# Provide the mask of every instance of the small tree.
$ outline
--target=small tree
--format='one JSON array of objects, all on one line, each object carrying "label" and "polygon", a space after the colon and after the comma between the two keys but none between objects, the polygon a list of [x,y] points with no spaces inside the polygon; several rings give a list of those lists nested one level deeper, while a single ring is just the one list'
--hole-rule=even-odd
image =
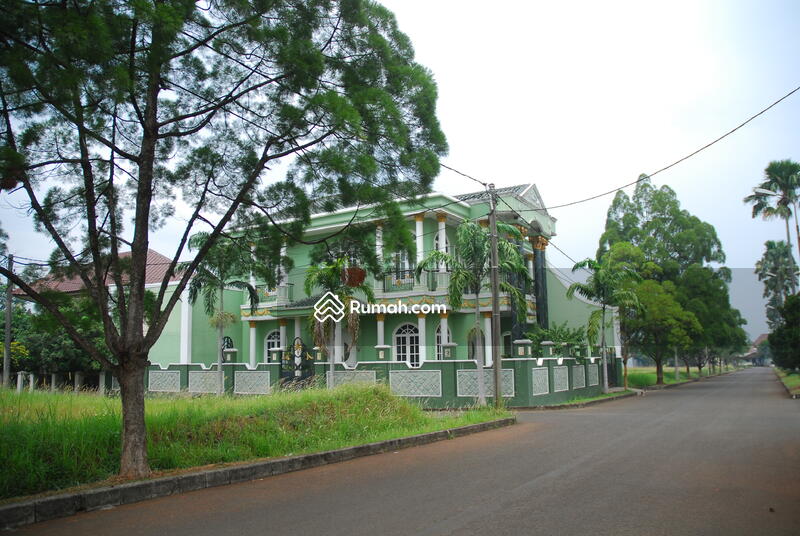
[{"label": "small tree", "polygon": [[[224,348],[223,344],[225,328],[237,321],[234,316],[224,310],[224,292],[227,287],[246,291],[252,311],[256,309],[259,299],[257,291],[250,283],[236,278],[253,270],[255,266],[253,259],[253,252],[242,248],[242,244],[226,239],[220,239],[207,253],[202,263],[197,266],[194,276],[189,284],[189,300],[193,305],[202,294],[205,311],[209,318],[209,324],[217,330],[217,371],[218,375],[217,394],[224,395],[224,373],[222,368]],[[209,239],[208,233],[198,233],[189,239],[189,249],[201,249]]]},{"label": "small tree", "polygon": [[599,332],[603,370],[603,392],[608,393],[608,366],[606,352],[606,314],[608,308],[614,306],[632,310],[640,308],[640,303],[636,293],[626,286],[628,282],[639,280],[640,276],[628,267],[619,265],[610,265],[608,261],[600,262],[590,259],[586,259],[575,264],[572,270],[586,269],[592,272],[586,283],[577,282],[570,285],[567,291],[567,298],[572,299],[575,293],[600,304],[599,308],[592,311],[588,319],[587,336],[590,341],[595,341]]},{"label": "small tree", "polygon": [[[304,290],[307,295],[312,296],[316,288],[324,292],[329,292],[337,296],[344,306],[344,320],[353,345],[357,344],[360,328],[360,314],[350,312],[350,303],[357,298],[359,293],[365,297],[367,302],[374,302],[374,291],[369,285],[363,283],[353,286],[348,285],[345,271],[348,266],[348,261],[342,257],[319,265],[313,265],[308,268],[304,284]],[[315,344],[328,354],[330,363],[330,377],[328,381],[328,387],[333,388],[334,369],[333,356],[335,323],[329,317],[320,323],[313,314],[308,318]]]},{"label": "small tree", "polygon": [[[476,356],[478,391],[478,405],[485,405],[484,361],[481,340],[479,295],[481,290],[489,285],[488,276],[490,272],[490,238],[488,229],[472,221],[464,221],[457,228],[453,254],[434,250],[422,260],[416,268],[416,276],[418,280],[424,271],[437,268],[443,263],[447,266],[449,273],[447,304],[454,311],[461,310],[464,294],[471,292],[475,297],[475,312]],[[529,278],[524,261],[516,246],[502,236],[520,239],[521,235],[518,228],[498,221],[498,247],[499,269],[502,274],[518,274],[526,283]],[[500,291],[508,293],[523,319],[526,315],[527,305],[522,291],[506,281],[501,280]],[[500,359],[499,355],[494,359]]]},{"label": "small tree", "polygon": [[673,283],[669,281],[662,283],[652,280],[645,280],[638,284],[635,291],[642,306],[642,312],[632,321],[633,345],[655,362],[657,371],[657,384],[663,385],[663,364],[666,357],[671,354],[671,348],[690,346],[691,338],[702,334],[702,329],[694,314],[683,309],[675,296],[676,291]]}]

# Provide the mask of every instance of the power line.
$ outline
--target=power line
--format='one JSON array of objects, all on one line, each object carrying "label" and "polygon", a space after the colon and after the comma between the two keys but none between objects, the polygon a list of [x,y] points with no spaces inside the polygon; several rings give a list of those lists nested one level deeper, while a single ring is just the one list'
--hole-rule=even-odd
[{"label": "power line", "polygon": [[[800,90],[800,86],[798,86],[772,103],[727,132],[696,150],[681,158],[649,174],[645,174],[633,181],[608,191],[585,198],[570,202],[541,208],[525,209],[521,209],[522,212],[541,212],[571,206],[600,198],[641,182],[667,170],[683,162],[705,150],[734,133],[768,111]],[[443,166],[466,177],[473,178],[452,168]],[[486,184],[476,179],[472,179],[482,184]]]}]

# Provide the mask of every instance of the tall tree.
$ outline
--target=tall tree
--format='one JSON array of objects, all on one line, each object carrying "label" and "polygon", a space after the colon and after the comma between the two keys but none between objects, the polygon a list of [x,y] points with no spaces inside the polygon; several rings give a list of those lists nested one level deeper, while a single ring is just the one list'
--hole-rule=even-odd
[{"label": "tall tree", "polygon": [[[491,241],[488,229],[472,221],[464,221],[457,228],[453,253],[434,251],[428,254],[416,268],[417,279],[426,270],[435,270],[444,262],[449,272],[449,279],[447,301],[448,307],[455,311],[462,309],[463,295],[471,292],[475,297],[475,320],[474,331],[476,335],[475,352],[478,388],[478,405],[485,405],[484,360],[482,353],[479,295],[481,291],[489,286],[488,277],[491,269],[490,260]],[[512,239],[521,239],[521,234],[517,228],[502,222],[497,222],[499,270],[501,274],[515,274],[527,285],[529,277],[524,260],[515,244],[505,237]],[[520,316],[524,318],[527,312],[527,304],[522,290],[515,287],[504,277],[500,284],[501,291],[508,293]],[[494,359],[500,359],[499,355]]]},{"label": "tall tree", "polygon": [[658,279],[675,279],[688,265],[707,262],[724,262],[725,256],[714,227],[681,208],[675,192],[665,185],[655,189],[649,178],[645,178],[637,184],[632,198],[622,191],[617,193],[607,213],[605,230],[601,237],[597,256],[599,260],[616,242],[629,242],[643,251],[646,260],[657,264],[663,270]]},{"label": "tall tree", "polygon": [[[311,207],[328,212],[344,205],[372,205],[377,214],[390,212],[397,194],[415,195],[427,191],[438,172],[438,157],[446,152],[446,143],[435,115],[436,89],[430,73],[414,61],[412,45],[388,10],[368,0],[246,1],[145,0],[134,2],[34,2],[10,0],[0,6],[0,177],[4,188],[16,186],[32,212],[35,227],[55,243],[50,269],[78,276],[100,313],[109,358],[77,330],[56,304],[1,266],[1,273],[54,315],[81,348],[119,378],[123,409],[120,475],[139,478],[148,474],[143,388],[148,352],[159,337],[182,292],[227,225],[235,220],[248,229],[260,225],[272,258],[278,258],[282,233],[300,241]],[[152,232],[170,222],[178,244],[155,292],[154,317],[144,330],[146,258]],[[191,236],[202,229],[209,236],[182,272],[172,294],[166,291]],[[120,257],[122,248],[130,249],[130,257]]]},{"label": "tall tree", "polygon": [[603,371],[603,392],[607,393],[609,388],[608,381],[608,365],[606,351],[607,310],[611,307],[622,307],[627,313],[640,309],[640,302],[635,292],[630,288],[629,283],[640,279],[639,275],[629,267],[621,264],[611,264],[608,260],[598,261],[591,259],[586,259],[575,264],[572,270],[587,269],[592,273],[584,284],[579,282],[571,284],[567,291],[567,297],[572,299],[575,293],[600,304],[599,309],[594,309],[590,314],[587,332],[589,340],[595,340],[599,332]]},{"label": "tall tree", "polygon": [[[752,204],[752,217],[761,216],[766,219],[779,217],[784,220],[786,229],[786,242],[791,246],[791,237],[789,227],[789,221],[794,211],[798,252],[800,254],[800,226],[798,226],[797,205],[800,189],[800,163],[788,159],[770,162],[764,171],[765,179],[754,189],[754,193],[744,198],[744,202]],[[794,293],[797,287],[793,286]]]},{"label": "tall tree", "polygon": [[771,328],[780,322],[780,315],[778,311],[786,299],[792,292],[794,281],[796,284],[798,267],[793,257],[791,248],[788,243],[781,241],[770,241],[765,242],[765,248],[761,258],[756,262],[755,269],[758,278],[764,284],[763,297],[768,299],[766,314],[768,322]]}]

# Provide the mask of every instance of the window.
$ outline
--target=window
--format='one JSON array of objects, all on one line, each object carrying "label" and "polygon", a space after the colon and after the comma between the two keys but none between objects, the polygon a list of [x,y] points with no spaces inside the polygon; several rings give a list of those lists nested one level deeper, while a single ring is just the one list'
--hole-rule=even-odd
[{"label": "window", "polygon": [[275,330],[269,333],[268,333],[264,340],[264,355],[265,361],[271,360],[272,356],[270,350],[274,348],[278,348],[280,345],[280,334],[278,330]]},{"label": "window", "polygon": [[512,348],[512,334],[509,332],[507,332],[502,335],[503,347],[503,351],[502,355],[509,357],[514,357],[512,354],[513,349]]},{"label": "window", "polygon": [[[441,328],[441,324],[438,325],[435,333],[436,355],[436,359],[440,360],[444,359],[444,354],[442,345]],[[452,342],[452,333],[448,326],[447,338],[448,342]]]},{"label": "window", "polygon": [[407,363],[414,368],[420,366],[419,343],[419,332],[417,326],[410,324],[402,324],[396,331],[394,337],[395,357],[397,361],[402,361]]}]

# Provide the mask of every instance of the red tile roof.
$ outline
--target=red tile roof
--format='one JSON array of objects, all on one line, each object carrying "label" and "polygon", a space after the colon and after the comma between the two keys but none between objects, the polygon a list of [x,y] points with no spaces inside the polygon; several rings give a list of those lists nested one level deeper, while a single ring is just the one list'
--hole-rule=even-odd
[{"label": "red tile roof", "polygon": [[[52,290],[67,293],[73,293],[82,291],[85,287],[80,277],[76,276],[70,278],[60,279],[50,275],[33,282],[32,287],[36,290]],[[161,283],[165,276],[171,260],[163,255],[153,250],[148,249],[147,258],[147,267],[145,271],[145,284],[152,284]],[[21,289],[15,288],[13,293],[21,296],[25,294]],[[120,259],[130,257],[130,252],[124,252],[119,255]],[[129,281],[129,274],[123,274],[123,282]],[[169,281],[178,281],[178,276],[174,275]],[[107,276],[107,284],[111,284],[111,277]]]}]

